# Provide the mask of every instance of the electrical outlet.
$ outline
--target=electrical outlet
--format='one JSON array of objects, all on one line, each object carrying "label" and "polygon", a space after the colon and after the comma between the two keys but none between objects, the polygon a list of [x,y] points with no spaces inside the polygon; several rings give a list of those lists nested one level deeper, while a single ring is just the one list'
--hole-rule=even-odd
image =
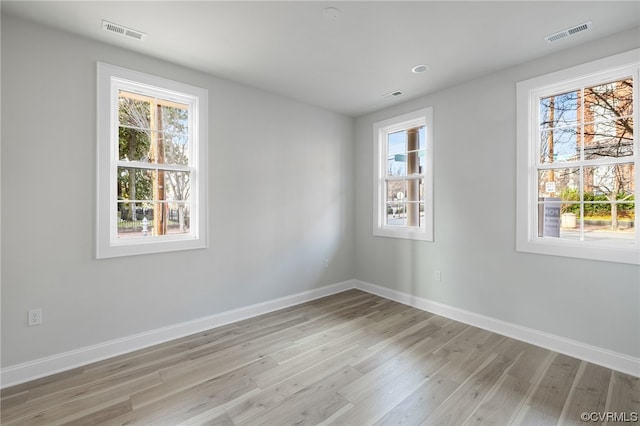
[{"label": "electrical outlet", "polygon": [[40,325],[42,324],[42,309],[32,309],[28,311],[28,327]]},{"label": "electrical outlet", "polygon": [[436,270],[435,273],[435,280],[438,281],[442,281],[442,275],[440,270]]}]

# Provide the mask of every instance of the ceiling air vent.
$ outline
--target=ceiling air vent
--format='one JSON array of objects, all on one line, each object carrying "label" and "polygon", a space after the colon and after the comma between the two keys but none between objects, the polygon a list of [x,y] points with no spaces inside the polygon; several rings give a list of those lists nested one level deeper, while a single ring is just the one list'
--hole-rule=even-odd
[{"label": "ceiling air vent", "polygon": [[394,91],[383,95],[382,97],[385,99],[389,99],[393,98],[398,97],[404,94],[402,91],[398,90]]},{"label": "ceiling air vent", "polygon": [[146,38],[147,34],[124,26],[107,21],[103,20],[102,23],[102,27],[104,30],[139,40],[143,40]]},{"label": "ceiling air vent", "polygon": [[561,31],[547,36],[546,35],[545,39],[548,43],[552,43],[557,41],[574,35],[587,30],[591,28],[592,24],[592,21],[588,21],[588,22],[581,24],[575,26]]}]

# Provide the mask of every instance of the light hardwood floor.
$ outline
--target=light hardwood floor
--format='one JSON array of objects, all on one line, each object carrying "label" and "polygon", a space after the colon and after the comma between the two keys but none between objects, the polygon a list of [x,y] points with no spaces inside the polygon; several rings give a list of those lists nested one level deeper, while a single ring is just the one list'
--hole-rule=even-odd
[{"label": "light hardwood floor", "polygon": [[583,412],[633,416],[640,411],[640,379],[422,311],[357,290],[352,290],[334,295],[17,386],[2,390],[1,421],[3,425],[180,424],[191,425],[397,425],[459,425],[463,424],[582,425],[603,423],[580,420]]}]

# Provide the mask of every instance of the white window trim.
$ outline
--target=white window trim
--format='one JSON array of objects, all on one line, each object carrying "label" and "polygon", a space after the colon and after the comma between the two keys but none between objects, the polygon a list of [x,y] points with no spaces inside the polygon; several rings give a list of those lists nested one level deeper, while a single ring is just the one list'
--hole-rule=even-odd
[{"label": "white window trim", "polygon": [[640,64],[640,48],[630,51],[517,83],[517,220],[516,251],[632,264],[640,264],[640,241],[638,195],[640,188],[640,160],[640,146],[636,130],[634,138],[634,156],[624,157],[625,161],[635,162],[635,214],[636,238],[632,247],[605,246],[585,241],[575,241],[566,239],[538,237],[537,228],[537,196],[536,159],[538,155],[536,142],[538,130],[531,111],[537,111],[539,98],[574,89],[587,81],[591,84],[609,81],[613,75],[625,73],[634,77],[634,123],[638,124],[639,110],[640,76],[637,69]]},{"label": "white window trim", "polygon": [[[373,185],[374,189],[373,206],[373,235],[377,236],[427,241],[433,241],[433,107],[428,107],[413,112],[374,123],[373,129],[374,151],[374,180]],[[386,167],[386,134],[396,131],[422,125],[426,126],[425,131],[426,146],[425,147],[426,165],[423,171],[424,183],[424,224],[421,228],[413,227],[389,226],[385,225],[386,209],[385,187]]]},{"label": "white window trim", "polygon": [[[203,248],[208,247],[207,190],[208,91],[201,88],[123,68],[98,62],[97,67],[97,144],[96,155],[97,175],[96,238],[96,259]],[[118,153],[117,109],[118,101],[118,88],[125,87],[147,89],[155,93],[161,92],[163,98],[175,100],[184,103],[186,99],[193,107],[191,136],[192,148],[192,179],[190,232],[185,234],[143,238],[117,239],[116,218],[116,209],[117,195],[116,180]]]}]

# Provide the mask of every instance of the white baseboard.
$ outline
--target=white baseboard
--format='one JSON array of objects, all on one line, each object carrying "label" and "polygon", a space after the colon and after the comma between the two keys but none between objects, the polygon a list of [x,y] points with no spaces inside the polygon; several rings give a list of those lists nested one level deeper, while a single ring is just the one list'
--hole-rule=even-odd
[{"label": "white baseboard", "polygon": [[344,291],[354,288],[448,318],[574,357],[635,376],[640,378],[640,359],[594,346],[507,322],[366,282],[355,280],[349,280],[343,282],[249,306],[109,341],[67,352],[0,369],[0,388],[4,388],[64,371],[203,331]]},{"label": "white baseboard", "polygon": [[272,300],[169,326],[125,337],[31,361],[0,369],[0,387],[4,388],[75,368],[109,358],[207,330],[227,324],[288,307],[354,288],[354,283],[351,279],[343,282]]},{"label": "white baseboard", "polygon": [[630,356],[544,332],[529,328],[440,303],[366,282],[355,280],[355,288],[429,312],[522,341],[599,365],[638,377],[640,377],[640,359]]}]

